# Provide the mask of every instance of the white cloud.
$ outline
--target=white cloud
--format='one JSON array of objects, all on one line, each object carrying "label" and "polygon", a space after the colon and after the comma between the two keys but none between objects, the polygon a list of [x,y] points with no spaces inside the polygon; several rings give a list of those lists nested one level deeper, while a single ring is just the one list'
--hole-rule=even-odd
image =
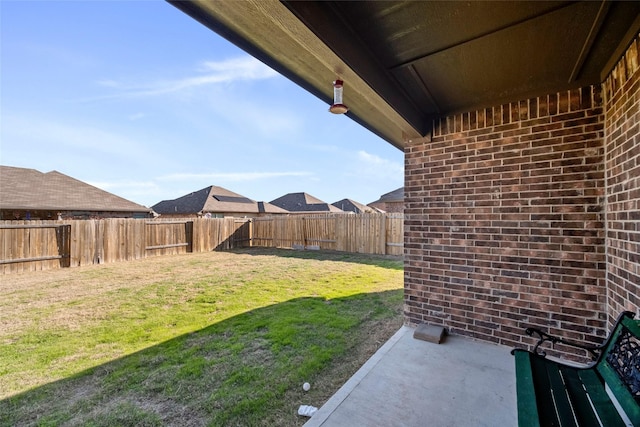
[{"label": "white cloud", "polygon": [[[171,95],[182,101],[189,100],[189,108],[201,115],[208,114],[217,118],[222,118],[245,129],[255,130],[264,138],[277,138],[298,133],[303,127],[300,119],[292,108],[267,101],[252,93],[248,94],[241,88],[236,88],[235,92],[227,85],[238,82],[248,82],[273,78],[280,74],[249,55],[218,61],[204,61],[187,76],[175,79],[148,80],[133,82],[122,82],[111,79],[96,82],[105,88],[107,95],[84,98],[80,102],[90,102],[106,100],[139,99],[165,95]],[[129,116],[129,121],[138,119],[143,116],[138,114]],[[205,106],[191,104],[195,102],[203,101]]]},{"label": "white cloud", "polygon": [[128,116],[128,119],[131,121],[135,121],[143,118],[147,116],[146,115],[145,113],[136,113]]},{"label": "white cloud", "polygon": [[96,82],[102,86],[117,89],[120,93],[98,98],[105,99],[152,96],[185,91],[205,85],[266,79],[277,76],[279,74],[251,56],[235,58],[220,61],[205,61],[196,71],[202,74],[194,76],[189,76],[178,79],[161,80],[150,83],[137,83],[127,84],[110,79]]},{"label": "white cloud", "polygon": [[261,138],[275,138],[281,141],[285,136],[289,136],[303,129],[302,120],[291,110],[285,108],[269,106],[251,99],[237,99],[228,99],[221,103],[217,102],[211,105],[217,117],[223,117],[228,121],[233,123],[241,129],[245,129],[254,132],[258,132]]},{"label": "white cloud", "polygon": [[253,57],[248,56],[246,57],[234,58],[221,61],[208,61],[204,62],[201,70],[205,72],[213,72],[217,77],[223,81],[242,80],[258,80],[273,77],[278,75],[278,73]]},{"label": "white cloud", "polygon": [[394,162],[367,152],[361,149],[357,154],[357,158],[361,169],[378,173],[382,172],[386,175],[397,174],[403,175],[404,171],[404,167],[401,163]]},{"label": "white cloud", "polygon": [[160,181],[176,181],[199,180],[212,180],[230,182],[253,181],[262,180],[271,178],[290,177],[300,177],[313,175],[311,172],[294,171],[290,172],[248,172],[244,173],[240,172],[226,173],[176,173],[163,176],[156,178]]},{"label": "white cloud", "polygon": [[96,83],[101,86],[115,88],[120,88],[122,87],[120,83],[114,80],[101,80]]},{"label": "white cloud", "polygon": [[145,157],[146,151],[138,142],[123,134],[111,131],[105,128],[84,123],[54,119],[13,115],[2,117],[3,135],[15,144],[45,148],[50,152],[54,153],[63,151],[61,147],[68,149],[72,148],[86,152],[101,153],[131,157]]},{"label": "white cloud", "polygon": [[127,180],[125,181],[114,181],[110,182],[106,181],[88,181],[87,183],[94,186],[102,189],[106,191],[117,192],[114,190],[123,190],[141,192],[146,192],[150,190],[158,190],[158,185],[151,181],[135,181]]},{"label": "white cloud", "polygon": [[133,180],[101,181],[94,181],[88,180],[87,183],[96,187],[134,202],[147,206],[151,206],[164,196],[164,189],[154,181],[144,180],[137,181]]}]

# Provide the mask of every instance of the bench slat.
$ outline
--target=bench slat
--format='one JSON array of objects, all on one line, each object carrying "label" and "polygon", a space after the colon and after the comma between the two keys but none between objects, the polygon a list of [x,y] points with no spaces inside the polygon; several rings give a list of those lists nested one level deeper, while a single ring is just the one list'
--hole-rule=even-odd
[{"label": "bench slat", "polygon": [[564,382],[560,373],[559,366],[554,363],[548,363],[544,361],[544,365],[551,389],[550,393],[553,399],[553,404],[556,411],[556,416],[560,426],[565,427],[577,427],[574,410],[566,390]]},{"label": "bench slat", "polygon": [[535,395],[533,399],[537,402],[537,408],[539,415],[540,424],[545,426],[549,425],[556,426],[562,425],[557,422],[557,414],[553,396],[551,390],[551,383],[547,371],[546,360],[540,357],[530,354],[530,360],[533,376]]},{"label": "bench slat", "polygon": [[564,379],[565,384],[573,406],[578,425],[583,426],[599,426],[600,423],[595,413],[584,385],[578,370],[570,368],[561,365],[560,370]]},{"label": "bench slat", "polygon": [[[626,426],[625,424],[611,400],[605,389],[601,379],[593,369],[577,371],[580,378],[586,389],[598,415],[606,427]],[[592,424],[596,425],[600,424]]]},{"label": "bench slat", "polygon": [[523,350],[514,350],[515,361],[516,365],[516,385],[518,416],[518,427],[536,427],[540,426],[536,400],[531,363],[531,354]]}]

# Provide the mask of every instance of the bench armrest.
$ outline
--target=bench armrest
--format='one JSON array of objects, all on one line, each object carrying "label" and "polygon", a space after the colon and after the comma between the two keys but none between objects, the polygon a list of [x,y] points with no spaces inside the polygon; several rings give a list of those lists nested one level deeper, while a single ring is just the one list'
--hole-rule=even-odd
[{"label": "bench armrest", "polygon": [[537,354],[543,357],[546,357],[546,352],[539,348],[542,343],[549,342],[553,345],[557,343],[561,343],[570,346],[588,351],[593,359],[595,364],[599,362],[605,348],[606,349],[613,337],[615,331],[619,324],[621,324],[624,318],[634,319],[635,313],[628,311],[622,311],[619,315],[611,332],[602,344],[598,345],[591,345],[581,344],[548,334],[545,332],[533,327],[526,328],[525,333],[530,336],[535,338],[534,335],[538,335],[538,341],[534,347],[532,353]]},{"label": "bench armrest", "polygon": [[601,353],[605,346],[604,345],[587,345],[571,341],[555,336],[549,334],[539,329],[530,327],[525,330],[525,333],[530,336],[535,338],[534,335],[538,335],[538,341],[534,347],[532,352],[546,358],[546,352],[538,347],[546,342],[550,342],[553,345],[560,343],[570,346],[588,351],[591,355],[592,360],[597,361]]}]

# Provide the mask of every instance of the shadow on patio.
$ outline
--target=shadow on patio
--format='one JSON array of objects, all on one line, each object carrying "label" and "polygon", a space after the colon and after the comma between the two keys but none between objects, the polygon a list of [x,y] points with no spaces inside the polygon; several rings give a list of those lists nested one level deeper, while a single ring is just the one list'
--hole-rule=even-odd
[{"label": "shadow on patio", "polygon": [[306,423],[304,427],[401,426],[512,426],[517,424],[514,359],[510,354],[510,348],[473,340],[462,336],[447,336],[440,345],[413,338],[413,327],[403,326],[322,408]]}]

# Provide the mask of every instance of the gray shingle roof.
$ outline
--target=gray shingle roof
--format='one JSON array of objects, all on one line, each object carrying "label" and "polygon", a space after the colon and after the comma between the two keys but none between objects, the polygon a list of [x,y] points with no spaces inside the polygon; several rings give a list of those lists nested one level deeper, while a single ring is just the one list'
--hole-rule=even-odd
[{"label": "gray shingle roof", "polygon": [[353,212],[358,214],[361,213],[372,213],[376,211],[372,208],[356,201],[349,199],[343,199],[332,204],[332,205],[344,211],[349,212]]},{"label": "gray shingle roof", "polygon": [[289,213],[288,211],[272,204],[268,202],[260,201],[256,203],[258,203],[258,208],[260,213],[277,213],[275,214]]},{"label": "gray shingle roof", "polygon": [[141,212],[148,213],[150,209],[76,179],[55,171],[44,173],[31,169],[6,166],[0,166],[0,209],[38,210],[81,211]]},{"label": "gray shingle roof", "polygon": [[257,202],[241,195],[230,191],[222,187],[214,186],[210,186],[176,199],[162,201],[151,207],[157,214],[191,214],[218,213],[257,214],[258,213],[287,213],[287,211],[264,202]]},{"label": "gray shingle roof", "polygon": [[342,210],[310,195],[306,193],[301,192],[299,193],[289,193],[276,199],[271,201],[272,204],[292,212],[343,212]]},{"label": "gray shingle roof", "polygon": [[384,194],[377,200],[371,203],[392,202],[403,202],[404,200],[404,187],[400,187],[400,188]]}]

